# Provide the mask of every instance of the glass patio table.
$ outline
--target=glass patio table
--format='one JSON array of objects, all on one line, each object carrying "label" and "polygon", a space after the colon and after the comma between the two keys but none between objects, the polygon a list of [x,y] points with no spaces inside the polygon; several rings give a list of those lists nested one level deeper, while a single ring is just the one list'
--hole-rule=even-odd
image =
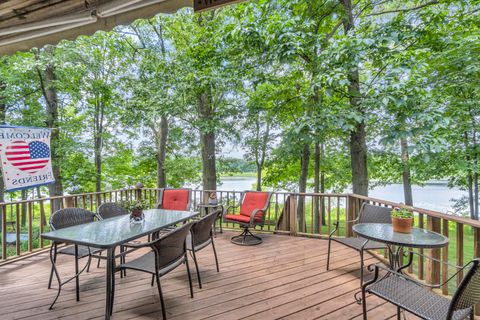
[{"label": "glass patio table", "polygon": [[354,232],[365,239],[385,243],[388,249],[389,255],[389,260],[390,268],[397,271],[406,267],[411,263],[411,256],[409,263],[405,266],[400,265],[401,261],[400,256],[401,249],[405,247],[412,248],[420,248],[427,249],[440,248],[448,245],[448,238],[436,232],[414,227],[410,234],[394,232],[391,224],[371,223],[360,223],[352,227]]},{"label": "glass patio table", "polygon": [[[48,232],[42,234],[43,239],[51,240],[55,242],[87,246],[93,249],[103,249],[107,251],[106,262],[106,296],[105,319],[110,319],[111,309],[112,289],[115,264],[115,251],[116,247],[131,241],[161,230],[162,229],[180,223],[197,216],[200,213],[191,211],[178,211],[158,209],[144,210],[145,218],[143,222],[138,224],[131,224],[129,215],[120,216]],[[53,244],[50,250],[50,257],[56,278],[59,284],[57,295],[50,307],[51,309],[60,295],[62,285],[53,257]],[[76,274],[75,277],[71,278],[67,282],[77,277],[80,274]]]}]

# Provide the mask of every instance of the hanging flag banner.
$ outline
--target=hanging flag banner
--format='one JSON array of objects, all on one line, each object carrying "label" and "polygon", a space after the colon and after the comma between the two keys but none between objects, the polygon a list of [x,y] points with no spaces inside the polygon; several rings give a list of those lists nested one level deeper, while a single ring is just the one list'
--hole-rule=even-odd
[{"label": "hanging flag banner", "polygon": [[52,170],[50,143],[51,129],[43,128],[0,126],[0,157],[4,183],[6,191],[14,191],[49,184],[55,182]]}]

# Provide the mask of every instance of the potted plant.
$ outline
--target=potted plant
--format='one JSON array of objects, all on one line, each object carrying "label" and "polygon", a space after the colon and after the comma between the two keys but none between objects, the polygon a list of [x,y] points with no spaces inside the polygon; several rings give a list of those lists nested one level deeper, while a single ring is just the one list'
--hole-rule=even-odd
[{"label": "potted plant", "polygon": [[392,223],[393,230],[394,232],[405,233],[411,233],[413,221],[413,215],[412,211],[408,209],[403,207],[401,208],[396,207],[391,211]]},{"label": "potted plant", "polygon": [[120,202],[120,205],[125,208],[129,213],[130,211],[130,222],[135,224],[136,223],[142,223],[144,220],[144,215],[143,210],[144,210],[148,208],[148,204],[146,201],[142,200],[134,200],[132,201],[124,201]]}]

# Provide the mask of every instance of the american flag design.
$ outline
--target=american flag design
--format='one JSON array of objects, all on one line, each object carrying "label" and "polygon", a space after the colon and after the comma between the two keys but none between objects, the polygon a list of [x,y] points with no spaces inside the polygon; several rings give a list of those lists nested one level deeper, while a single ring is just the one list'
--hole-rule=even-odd
[{"label": "american flag design", "polygon": [[32,174],[47,166],[50,160],[50,148],[46,143],[39,141],[32,141],[28,143],[22,140],[18,140],[16,141],[12,141],[9,146],[7,146],[5,154],[8,162],[14,167],[18,169]]}]

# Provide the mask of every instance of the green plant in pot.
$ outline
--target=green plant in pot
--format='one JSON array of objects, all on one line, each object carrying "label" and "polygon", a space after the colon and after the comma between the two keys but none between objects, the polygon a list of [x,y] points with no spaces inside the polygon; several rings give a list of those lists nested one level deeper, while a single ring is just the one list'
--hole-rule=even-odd
[{"label": "green plant in pot", "polygon": [[144,215],[143,210],[148,209],[148,204],[146,201],[142,200],[134,200],[132,201],[122,201],[121,200],[120,205],[124,208],[129,212],[130,212],[130,222],[133,223],[142,223],[144,220]]},{"label": "green plant in pot", "polygon": [[404,233],[411,233],[412,229],[413,221],[413,212],[410,210],[404,207],[397,207],[392,210],[391,214],[393,231],[395,232]]}]

